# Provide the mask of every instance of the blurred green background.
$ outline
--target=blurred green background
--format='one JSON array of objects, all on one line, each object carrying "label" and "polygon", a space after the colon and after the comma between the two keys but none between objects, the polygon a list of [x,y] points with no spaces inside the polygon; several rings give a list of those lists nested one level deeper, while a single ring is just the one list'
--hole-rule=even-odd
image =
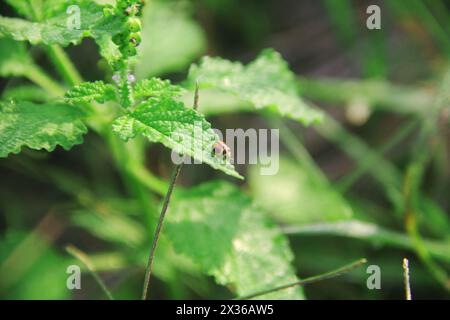
[{"label": "blurred green background", "polygon": [[[199,0],[195,1],[149,1],[143,19],[142,62],[136,66],[136,77],[162,76],[177,82],[185,78],[189,65],[203,55],[219,56],[248,63],[264,48],[272,47],[281,53],[297,76],[301,94],[324,110],[327,115],[323,124],[306,128],[295,122],[246,112],[224,99],[204,99],[201,103],[205,110],[211,110],[209,119],[216,128],[280,128],[281,149],[280,172],[274,176],[261,176],[256,166],[241,166],[237,168],[246,178],[240,187],[270,213],[288,236],[295,258],[295,272],[302,278],[325,272],[362,257],[381,267],[382,290],[367,290],[365,267],[342,277],[304,287],[306,297],[312,299],[404,299],[401,259],[410,258],[413,297],[424,299],[449,299],[450,245],[450,143],[449,116],[450,68],[450,32],[449,3],[442,0],[377,1],[323,0]],[[147,227],[157,219],[159,198],[156,194],[143,195],[152,215],[143,215],[140,197],[128,189],[103,141],[92,133],[85,137],[85,143],[67,152],[57,149],[53,154],[28,150],[0,161],[0,297],[7,299],[103,299],[104,295],[90,275],[84,271],[81,290],[68,291],[66,287],[66,266],[79,263],[64,250],[71,243],[86,253],[116,298],[136,300],[140,296],[145,265],[152,234]],[[162,240],[157,253],[152,298],[231,298],[231,292],[200,273],[192,263],[174,254],[168,242]],[[88,80],[107,79],[111,77],[93,42],[86,40],[79,47],[69,47],[67,51],[82,75]],[[21,97],[44,101],[48,98],[24,80],[0,78],[0,91],[3,98]],[[145,157],[147,166],[154,174],[167,180],[172,169],[168,150],[158,145],[147,145]],[[205,166],[191,166],[181,173],[179,184],[187,188],[216,177],[229,179]],[[368,30],[366,8],[373,3],[381,7],[381,30]],[[41,66],[51,72],[51,65],[38,46],[30,50]],[[2,15],[13,16],[14,12],[2,1]]]}]

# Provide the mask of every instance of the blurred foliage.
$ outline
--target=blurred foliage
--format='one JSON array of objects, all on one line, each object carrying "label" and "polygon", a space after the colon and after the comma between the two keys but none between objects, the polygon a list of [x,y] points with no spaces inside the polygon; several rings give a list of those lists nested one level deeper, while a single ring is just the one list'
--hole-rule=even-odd
[{"label": "blurred foliage", "polygon": [[[382,290],[367,290],[365,268],[333,280],[271,294],[268,298],[363,299],[403,299],[402,257],[410,258],[413,298],[449,298],[450,261],[450,119],[450,24],[448,3],[442,0],[338,1],[259,1],[150,1],[143,13],[142,43],[134,69],[138,80],[159,76],[178,82],[188,76],[187,90],[178,92],[186,105],[192,105],[194,80],[200,80],[200,110],[217,128],[280,128],[281,156],[277,175],[261,176],[258,165],[236,167],[246,181],[229,183],[224,175],[202,166],[185,166],[170,206],[155,260],[151,298],[230,298],[332,270],[362,256],[382,268]],[[0,299],[105,299],[105,295],[83,266],[82,290],[66,290],[67,266],[81,263],[63,249],[70,244],[82,249],[116,299],[137,299],[140,294],[146,260],[171,167],[168,151],[139,137],[125,144],[111,133],[102,132],[102,123],[90,118],[88,125],[96,129],[84,137],[85,143],[66,152],[59,147],[52,154],[23,148],[22,153],[0,160]],[[8,27],[0,28],[0,35],[12,32],[16,39],[31,37],[38,47],[0,37],[0,84],[2,101],[28,100],[38,104],[56,97],[62,101],[65,90],[72,85],[70,72],[61,74],[57,59],[71,58],[79,75],[89,79],[105,70],[104,84],[75,91],[76,104],[106,98],[112,75],[104,60],[117,54],[110,42],[113,32],[106,32],[99,18],[96,4],[90,5],[89,20],[100,30],[90,29],[103,54],[100,58],[97,46],[82,33],[70,33],[70,40],[80,42],[80,46],[68,46],[65,52],[49,45],[59,39],[47,30],[49,24],[61,23],[66,9],[41,0],[33,13],[28,0],[2,2],[2,16],[16,17],[13,8],[22,16],[39,23],[32,33],[27,25],[1,17]],[[32,132],[37,139],[31,147],[53,149],[55,145],[42,145],[41,132],[31,126],[15,126],[7,141],[0,140],[0,153],[15,151],[22,132]],[[379,4],[382,12],[382,30],[366,30],[367,5]],[[40,120],[58,126],[67,112],[53,119],[44,107]],[[155,91],[154,83],[142,82],[139,99]],[[112,119],[114,110],[109,102],[100,109],[104,119]],[[33,118],[33,112],[13,113],[7,122],[13,125],[18,117]],[[272,50],[257,57],[257,51],[272,46],[289,62],[289,66]],[[305,129],[298,121],[310,122],[319,116],[323,121]],[[130,127],[122,126],[122,133],[129,134]],[[63,16],[47,21],[55,12]],[[153,131],[151,141],[159,141]]]}]

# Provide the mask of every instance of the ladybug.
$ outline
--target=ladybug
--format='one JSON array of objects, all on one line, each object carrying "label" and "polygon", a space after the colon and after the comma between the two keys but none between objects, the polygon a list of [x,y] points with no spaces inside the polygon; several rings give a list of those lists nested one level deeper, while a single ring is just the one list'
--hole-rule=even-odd
[{"label": "ladybug", "polygon": [[228,159],[231,158],[231,151],[229,147],[222,141],[218,140],[220,141],[215,142],[213,146],[212,152],[214,156],[220,156],[224,157]]}]

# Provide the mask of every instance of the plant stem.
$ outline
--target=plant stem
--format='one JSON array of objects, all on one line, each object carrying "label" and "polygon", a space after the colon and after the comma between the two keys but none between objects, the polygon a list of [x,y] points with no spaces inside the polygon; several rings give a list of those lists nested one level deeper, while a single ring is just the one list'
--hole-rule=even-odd
[{"label": "plant stem", "polygon": [[89,272],[108,298],[110,300],[114,300],[114,299],[111,293],[103,281],[100,277],[95,270],[95,269],[88,256],[83,252],[75,247],[71,245],[70,245],[66,247],[66,251],[85,265]]},{"label": "plant stem", "polygon": [[[159,238],[164,220],[170,201],[174,186],[182,168],[183,164],[181,163],[175,167],[170,181],[168,190],[165,196],[162,209],[160,215],[153,240],[152,246],[150,252],[146,270],[142,295],[142,300],[149,300],[149,287],[151,276],[153,263],[156,249]],[[193,109],[196,110],[198,109],[198,99],[199,101],[198,89],[199,87],[197,82],[195,92]]]},{"label": "plant stem", "polygon": [[59,45],[51,45],[46,47],[46,51],[57,70],[64,80],[68,85],[73,86],[82,82],[82,78],[66,53]]},{"label": "plant stem", "polygon": [[351,271],[361,266],[367,262],[366,258],[362,258],[354,262],[329,272],[319,275],[307,278],[299,281],[269,289],[236,298],[235,300],[245,300],[254,298],[263,295],[275,292],[281,290],[297,286],[302,286],[333,278],[337,277],[343,274]]},{"label": "plant stem", "polygon": [[55,96],[62,96],[65,92],[64,88],[47,75],[41,68],[36,65],[31,65],[26,68],[24,76],[34,83],[41,87],[47,91],[51,94]]},{"label": "plant stem", "polygon": [[410,283],[410,279],[409,262],[407,258],[404,258],[403,260],[403,264],[402,264],[404,271],[404,283],[406,300],[412,300],[412,297]]},{"label": "plant stem", "polygon": [[154,262],[154,257],[157,245],[160,235],[163,223],[170,201],[173,190],[175,184],[182,167],[182,164],[175,166],[175,168],[170,181],[169,188],[164,199],[163,205],[158,222],[149,256],[144,282],[142,297],[143,300],[149,300],[149,287],[152,270],[153,260]]},{"label": "plant stem", "polygon": [[298,87],[301,96],[320,102],[327,102],[335,104],[348,104],[355,100],[362,99],[366,102],[371,109],[378,110],[385,110],[391,112],[406,114],[412,114],[422,116],[426,113],[429,107],[433,102],[433,95],[424,88],[398,85],[386,81],[368,80],[346,80],[334,78],[311,79],[313,78],[298,77]]},{"label": "plant stem", "polygon": [[[290,226],[282,228],[283,232],[289,235],[306,236],[314,235],[321,236],[325,235],[332,236],[346,237],[354,239],[358,239],[366,241],[370,243],[385,245],[403,249],[414,250],[414,243],[407,235],[382,228],[375,224],[356,220],[350,220],[341,222],[312,224],[299,226]],[[431,255],[440,260],[446,262],[450,262],[450,248],[449,243],[424,240],[424,244]]]}]

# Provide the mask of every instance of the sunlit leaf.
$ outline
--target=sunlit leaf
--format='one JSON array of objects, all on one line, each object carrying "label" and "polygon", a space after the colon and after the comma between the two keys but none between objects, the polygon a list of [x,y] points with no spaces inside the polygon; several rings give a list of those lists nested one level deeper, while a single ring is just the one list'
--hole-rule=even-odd
[{"label": "sunlit leaf", "polygon": [[265,50],[260,54],[256,60],[245,66],[238,62],[233,62],[220,58],[204,57],[198,65],[192,65],[190,69],[188,79],[191,84],[197,81],[203,87],[215,88],[234,95],[245,101],[251,102],[256,109],[266,108],[271,109],[284,116],[300,121],[305,124],[315,123],[321,121],[322,115],[320,111],[312,108],[304,103],[297,93],[297,83],[294,74],[290,71],[288,66],[279,53],[272,50]]},{"label": "sunlit leaf", "polygon": [[[290,264],[293,257],[286,238],[268,218],[264,211],[253,204],[250,198],[237,188],[227,183],[217,181],[203,184],[188,191],[176,192],[168,212],[164,231],[172,242],[176,251],[190,258],[195,263],[199,265],[205,273],[214,276],[218,283],[229,286],[237,295],[244,295],[271,288],[298,280]],[[301,288],[292,288],[262,296],[260,298],[275,299],[303,299]]]}]

